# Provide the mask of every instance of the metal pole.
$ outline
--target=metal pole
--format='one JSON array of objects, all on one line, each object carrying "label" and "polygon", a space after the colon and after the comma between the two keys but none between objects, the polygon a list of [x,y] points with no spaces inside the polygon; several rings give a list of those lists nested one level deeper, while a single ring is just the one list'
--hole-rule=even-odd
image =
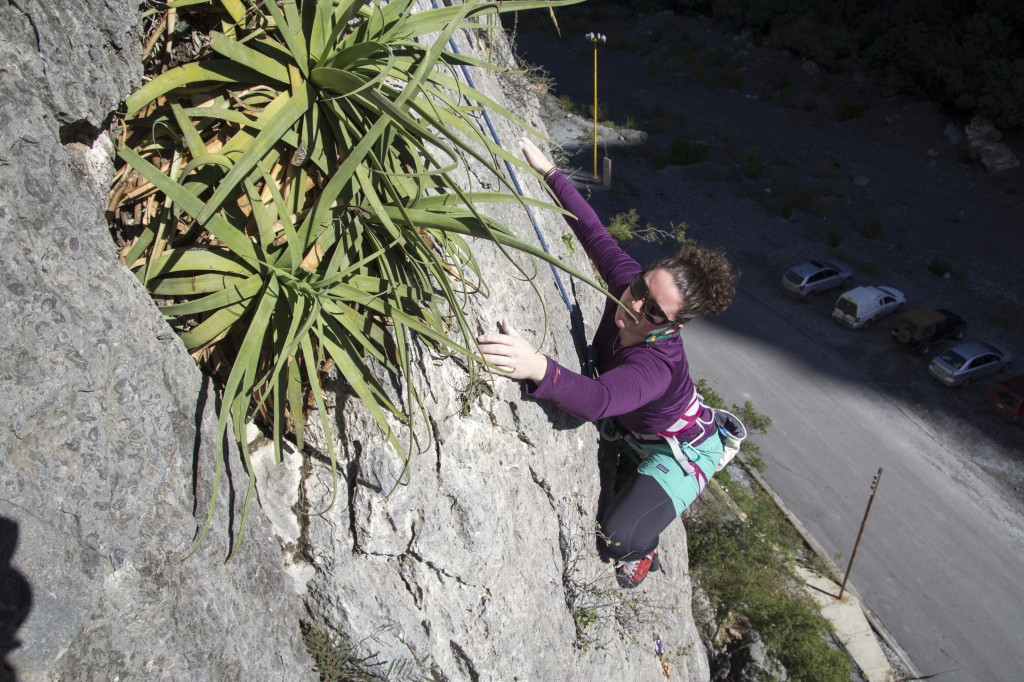
[{"label": "metal pole", "polygon": [[593,71],[594,75],[593,92],[593,173],[595,179],[599,177],[597,164],[598,158],[597,138],[598,126],[598,53],[597,46],[599,42],[605,42],[606,38],[603,34],[591,32],[585,35],[593,43]]},{"label": "metal pole", "polygon": [[861,538],[872,504],[883,469],[880,466],[872,483],[870,495],[850,559],[845,573],[843,579],[837,599],[841,600],[843,596],[846,584]]}]

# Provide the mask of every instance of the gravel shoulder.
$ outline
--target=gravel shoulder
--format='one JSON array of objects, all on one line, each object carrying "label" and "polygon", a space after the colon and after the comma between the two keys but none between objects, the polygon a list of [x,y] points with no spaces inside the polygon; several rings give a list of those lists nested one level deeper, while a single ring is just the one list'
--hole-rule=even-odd
[{"label": "gravel shoulder", "polygon": [[[990,175],[977,163],[964,163],[954,134],[965,126],[924,103],[883,95],[864,78],[831,76],[784,53],[758,46],[705,20],[662,14],[591,29],[618,33],[599,53],[599,102],[618,128],[601,128],[599,150],[613,161],[613,187],[595,189],[591,202],[603,220],[636,208],[641,222],[665,229],[684,221],[689,238],[725,248],[743,272],[742,287],[813,338],[843,355],[864,382],[879,390],[909,416],[935,433],[936,441],[978,472],[1007,504],[1024,511],[1024,428],[1003,423],[984,403],[984,395],[1001,374],[960,390],[944,388],[927,375],[928,358],[912,355],[889,340],[891,317],[864,331],[849,331],[830,319],[833,294],[806,304],[787,299],[778,287],[781,274],[793,264],[813,257],[836,256],[855,267],[854,284],[892,285],[906,293],[909,306],[947,307],[968,320],[968,338],[997,340],[1012,348],[1017,359],[1009,377],[1024,370],[1024,322],[1020,313],[1024,292],[1020,261],[1024,248],[1024,167]],[[522,60],[542,67],[554,81],[551,93],[581,104],[593,99],[592,48],[583,37],[559,38],[545,26],[520,26],[516,38]],[[551,106],[547,125],[582,174],[591,175],[590,122]],[[687,148],[706,142],[707,159],[688,165],[665,163],[675,145]],[[1024,159],[1024,136],[1006,134],[1002,141]],[[760,396],[754,403],[770,416],[772,402],[787,396]],[[929,268],[941,260],[953,269],[949,278],[938,277]],[[863,109],[862,115],[844,121],[850,108]],[[669,249],[638,244],[639,252]],[[935,354],[953,343],[938,344]]]}]

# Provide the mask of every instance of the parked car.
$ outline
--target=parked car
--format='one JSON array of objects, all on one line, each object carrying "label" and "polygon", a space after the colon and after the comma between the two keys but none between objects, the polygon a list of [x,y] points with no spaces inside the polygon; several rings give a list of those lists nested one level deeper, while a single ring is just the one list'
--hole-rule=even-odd
[{"label": "parked car", "polygon": [[905,297],[903,293],[891,287],[883,286],[865,286],[855,288],[841,295],[837,301],[832,313],[833,318],[853,329],[860,329],[869,327],[874,321],[891,313],[901,311],[905,304]]},{"label": "parked car", "polygon": [[794,266],[785,273],[782,278],[782,287],[787,294],[804,301],[810,301],[816,294],[830,289],[848,285],[853,273],[852,269],[841,261],[830,259],[828,260],[814,260]]},{"label": "parked car", "polygon": [[1018,423],[1024,420],[1024,373],[994,386],[986,396],[987,403],[1000,415],[1012,423]]},{"label": "parked car", "polygon": [[1012,353],[1006,348],[996,343],[977,341],[967,341],[956,345],[949,350],[933,358],[929,366],[929,371],[932,376],[948,386],[966,386],[975,380],[994,373],[1004,371],[1012,365]]},{"label": "parked car", "polygon": [[902,314],[891,331],[891,335],[894,340],[920,354],[926,354],[931,350],[933,343],[946,338],[962,339],[966,329],[966,324],[960,316],[946,309],[915,308]]}]

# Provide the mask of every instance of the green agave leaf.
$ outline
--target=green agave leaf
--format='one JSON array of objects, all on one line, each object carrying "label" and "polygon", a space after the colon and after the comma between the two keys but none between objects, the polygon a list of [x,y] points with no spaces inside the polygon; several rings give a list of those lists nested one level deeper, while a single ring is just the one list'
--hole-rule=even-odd
[{"label": "green agave leaf", "polygon": [[231,17],[236,24],[240,23],[244,20],[246,13],[246,8],[241,0],[220,0],[221,4]]},{"label": "green agave leaf", "polygon": [[[320,337],[321,341],[350,387],[363,402],[385,436],[399,454],[403,451],[389,422],[381,407],[386,407],[390,404],[380,399],[383,393],[376,395],[370,386],[378,382],[363,362],[360,350],[353,346],[346,334],[338,334],[328,323]],[[391,413],[402,421],[407,421],[407,417],[398,409],[391,405]]]},{"label": "green agave leaf", "polygon": [[[503,192],[467,191],[461,196],[449,194],[426,195],[419,199],[415,207],[422,210],[443,212],[449,208],[453,209],[464,208],[466,200],[473,204],[492,203],[504,204],[513,203],[525,204],[534,207],[552,211],[571,216],[571,213],[560,207],[547,202],[526,197],[517,197]],[[495,224],[495,229],[501,231],[509,231]]]},{"label": "green agave leaf", "polygon": [[218,249],[196,248],[183,248],[166,252],[152,263],[150,277],[157,278],[168,275],[177,275],[185,273],[214,273],[218,275],[226,275],[246,277],[253,273],[254,269],[245,262],[229,251]]},{"label": "green agave leaf", "polygon": [[[167,176],[127,146],[118,150],[118,156],[132,167],[172,200],[177,205],[194,217],[201,212],[203,205],[200,199]],[[205,221],[201,221],[210,232],[226,246],[243,258],[255,264],[257,260],[256,252],[251,241],[240,231],[228,223],[222,216],[212,215]]]},{"label": "green agave leaf", "polygon": [[[245,432],[252,395],[257,388],[256,377],[267,331],[280,291],[275,278],[271,278],[266,284],[263,295],[246,332],[245,337],[237,354],[225,390],[225,397],[232,397],[232,420],[235,430],[235,438],[240,445],[245,468],[248,474],[248,483],[239,524],[239,528],[234,545],[228,557],[228,561],[232,560],[240,545],[243,537],[249,509],[255,487],[255,473],[249,458],[248,439]],[[238,380],[234,381],[237,374]]]},{"label": "green agave leaf", "polygon": [[[488,228],[474,220],[458,219],[449,215],[444,215],[411,209],[405,210],[415,222],[425,229],[449,232],[486,239],[534,256],[559,268],[567,273],[610,296],[606,290],[591,278],[570,267],[542,249],[502,231],[496,231]],[[400,215],[398,208],[389,206],[384,211],[389,217]]]},{"label": "green agave leaf", "polygon": [[154,296],[167,297],[187,297],[215,292],[235,286],[243,280],[236,275],[216,274],[195,275],[180,277],[168,277],[149,281],[149,290]]},{"label": "green agave leaf", "polygon": [[288,69],[286,65],[221,33],[214,32],[211,36],[211,48],[217,53],[241,66],[263,74],[267,77],[286,85],[290,83]]},{"label": "green agave leaf", "polygon": [[201,137],[189,118],[185,115],[181,106],[176,103],[171,103],[172,112],[184,139],[190,155],[194,158],[207,153],[206,147]]},{"label": "green agave leaf", "polygon": [[262,252],[262,257],[266,260],[270,261],[269,252],[273,247],[276,236],[274,225],[275,216],[264,207],[262,197],[251,180],[247,178],[243,183],[245,191],[251,210],[251,215],[256,220],[259,237],[258,244]]},{"label": "green agave leaf", "polygon": [[304,77],[308,77],[309,63],[309,55],[301,31],[301,22],[295,13],[294,0],[286,0],[281,4],[289,14],[290,18],[286,19],[279,8],[276,0],[264,0],[263,5],[272,16],[279,32],[290,52],[294,63],[300,70]]},{"label": "green agave leaf", "polygon": [[302,373],[299,359],[294,356],[288,356],[286,389],[287,403],[291,411],[293,427],[295,433],[296,447],[301,451],[304,447],[304,419],[302,383]]},{"label": "green agave leaf", "polygon": [[[332,493],[331,498],[324,510],[314,514],[321,514],[332,507],[336,499],[338,486],[336,457],[333,440],[333,430],[329,421],[327,408],[322,395],[322,388],[318,374],[318,365],[310,337],[304,335],[301,339],[301,347],[306,381],[310,387],[310,393],[313,397],[320,418],[321,426],[327,446],[331,472],[332,484]],[[316,334],[326,346],[326,341],[321,330],[317,329]],[[336,364],[341,367],[337,357],[342,357],[340,352],[334,359]]]},{"label": "green agave leaf", "polygon": [[189,351],[204,346],[224,334],[248,312],[252,300],[251,298],[224,308],[219,309],[193,329],[178,334]]},{"label": "green agave leaf", "polygon": [[[244,435],[246,419],[244,398],[252,385],[246,386],[245,377],[253,370],[243,359],[233,364],[224,388],[224,400],[218,414],[218,424],[215,451],[215,472],[211,497],[208,507],[208,513],[197,538],[186,557],[191,556],[201,545],[211,525],[216,506],[223,466],[223,452],[222,447],[229,417],[236,423],[235,430],[236,439],[240,444],[247,441]],[[265,318],[267,302],[272,303],[278,292],[276,279],[272,277],[268,280],[265,294],[261,299],[257,324]],[[250,462],[246,461],[246,469],[250,476],[250,483],[243,510],[243,528],[253,485],[253,469]],[[227,559],[232,559],[243,536],[241,529]],[[243,457],[247,458],[247,450],[243,450]]]},{"label": "green agave leaf", "polygon": [[190,63],[179,66],[158,76],[130,95],[126,100],[127,115],[132,115],[154,100],[180,87],[186,87],[201,82],[246,83],[263,83],[267,79],[258,72],[226,59]]},{"label": "green agave leaf", "polygon": [[221,290],[188,302],[159,306],[160,312],[166,316],[179,317],[203,313],[233,305],[251,298],[256,295],[263,285],[263,281],[261,275],[253,275],[247,279]]},{"label": "green agave leaf", "polygon": [[269,106],[261,116],[270,120],[220,183],[217,189],[197,216],[197,220],[205,224],[221,206],[228,197],[235,192],[238,185],[253,170],[256,165],[280,140],[283,134],[302,116],[315,98],[315,94],[308,86],[298,89],[294,94],[282,93],[276,101],[283,101],[284,105],[272,110]]}]

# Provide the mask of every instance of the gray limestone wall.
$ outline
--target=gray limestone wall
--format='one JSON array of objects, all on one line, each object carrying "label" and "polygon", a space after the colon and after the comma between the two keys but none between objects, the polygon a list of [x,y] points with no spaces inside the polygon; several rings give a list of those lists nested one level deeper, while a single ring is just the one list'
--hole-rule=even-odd
[{"label": "gray limestone wall", "polygon": [[[280,564],[280,552],[260,514],[252,514],[242,555],[227,565],[225,531],[185,561],[209,494],[216,420],[214,393],[132,274],[120,265],[103,216],[111,170],[109,141],[96,135],[140,77],[137,2],[0,2],[0,416],[0,648],[10,669],[0,670],[0,678],[26,680],[198,680],[309,679],[311,665],[297,630],[301,604]],[[223,493],[214,526],[229,527],[228,495]],[[235,477],[242,474],[233,457],[229,464]]]},{"label": "gray limestone wall", "polygon": [[[596,556],[595,516],[601,491],[596,429],[546,404],[523,399],[517,383],[496,378],[491,394],[469,390],[466,377],[456,365],[424,354],[414,383],[428,400],[430,443],[419,443],[409,469],[409,484],[394,486],[402,466],[377,433],[364,409],[340,389],[333,403],[343,479],[337,503],[324,515],[308,517],[300,541],[310,565],[307,604],[317,618],[359,640],[373,640],[382,656],[429,662],[444,680],[659,679],[663,672],[654,651],[655,634],[663,641],[675,679],[706,680],[710,672],[692,617],[684,524],[676,523],[662,536],[666,572],[652,575],[637,591],[622,591],[615,583],[611,567]],[[580,369],[581,349],[596,327],[605,300],[599,293],[562,272],[560,276],[575,312],[569,311],[546,264],[531,265],[539,297],[496,249],[476,243],[476,253],[490,295],[472,300],[469,311],[484,330],[507,318],[523,336],[570,368]],[[486,77],[474,71],[475,85],[543,132],[536,92],[525,76]],[[581,249],[571,252],[562,238],[571,231],[554,211],[534,211],[548,249],[580,271],[594,274]],[[321,464],[312,466],[303,479],[303,497],[310,510],[323,509],[332,495],[329,470]],[[459,51],[513,65],[510,48],[503,34],[487,44],[459,36]],[[525,239],[538,244],[532,222],[520,207],[489,210]],[[492,116],[500,144],[517,152],[520,130]],[[546,197],[538,181],[519,175],[528,196]],[[490,181],[471,166],[466,186],[480,187]],[[577,639],[577,628],[589,609],[596,621]]]},{"label": "gray limestone wall", "polygon": [[[0,670],[0,679],[310,679],[313,675],[297,629],[300,617],[311,617],[359,641],[383,660],[406,660],[442,680],[655,679],[662,674],[652,643],[660,635],[677,679],[707,680],[708,666],[691,617],[685,531],[679,522],[663,535],[664,570],[637,590],[623,593],[594,551],[595,514],[601,491],[595,429],[543,404],[523,400],[516,384],[501,379],[480,393],[453,362],[422,353],[414,381],[430,414],[404,485],[393,486],[402,468],[361,405],[337,385],[332,399],[340,472],[337,500],[323,515],[333,492],[318,415],[311,415],[308,452],[271,467],[256,456],[261,507],[250,512],[243,549],[231,563],[224,563],[237,523],[245,475],[231,447],[213,530],[199,552],[185,559],[212,488],[216,395],[133,276],[118,264],[103,215],[109,179],[111,144],[100,132],[141,75],[135,4],[124,0],[65,0],[55,3],[0,1],[0,403],[0,648],[10,669]],[[481,243],[477,255],[490,292],[469,305],[482,330],[506,317],[526,336],[569,367],[578,366],[581,343],[593,332],[602,297],[563,274],[576,317],[567,310],[546,264],[534,264],[540,299],[504,257]],[[477,75],[477,86],[542,129],[535,95],[524,78]],[[566,250],[562,218],[552,212],[535,212],[550,249],[578,268],[589,269],[581,253]],[[460,50],[512,63],[511,50],[501,34],[488,43],[459,41]],[[523,238],[536,239],[533,226],[521,208],[498,216]],[[499,140],[512,149],[520,132],[496,119]],[[587,609],[595,617],[580,643],[577,627]],[[537,181],[522,179],[529,196],[546,196]],[[495,184],[471,167],[466,183]]]}]

